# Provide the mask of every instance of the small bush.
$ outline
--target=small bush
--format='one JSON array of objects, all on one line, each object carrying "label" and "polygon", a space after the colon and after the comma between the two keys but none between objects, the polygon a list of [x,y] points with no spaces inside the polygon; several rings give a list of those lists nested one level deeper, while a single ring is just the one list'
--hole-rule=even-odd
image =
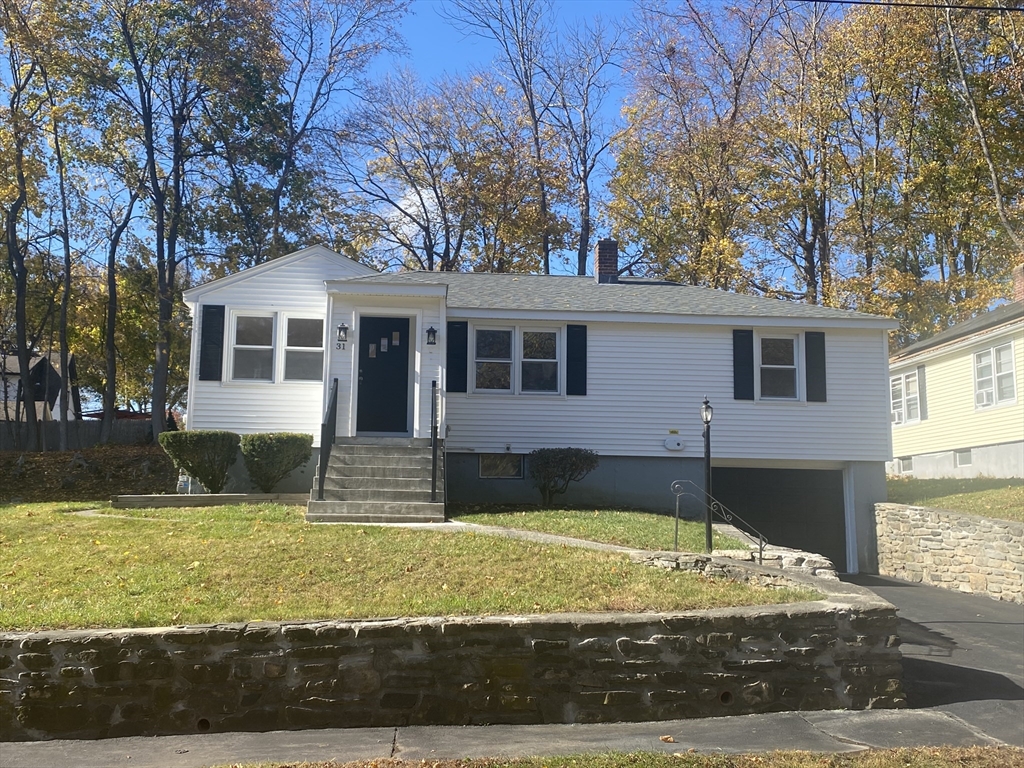
[{"label": "small bush", "polygon": [[242,436],[240,442],[243,459],[251,481],[264,493],[270,493],[276,485],[292,471],[305,463],[311,455],[312,443],[312,436],[308,434],[279,432],[250,434]]},{"label": "small bush", "polygon": [[226,483],[228,469],[236,460],[239,443],[239,435],[228,431],[208,430],[164,432],[159,435],[160,445],[171,458],[177,468],[197,479],[210,493],[220,493]]},{"label": "small bush", "polygon": [[546,448],[532,451],[529,455],[530,476],[535,486],[540,490],[545,506],[550,505],[554,495],[565,492],[570,482],[581,480],[599,465],[598,454],[592,450],[577,448]]}]

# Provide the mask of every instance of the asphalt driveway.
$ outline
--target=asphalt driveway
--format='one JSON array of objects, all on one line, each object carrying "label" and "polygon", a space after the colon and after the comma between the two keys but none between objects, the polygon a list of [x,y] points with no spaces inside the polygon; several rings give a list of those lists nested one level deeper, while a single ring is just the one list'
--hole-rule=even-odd
[{"label": "asphalt driveway", "polygon": [[1024,605],[876,576],[860,575],[842,578],[872,590],[898,608],[903,652],[904,684],[909,706],[916,710],[932,710],[953,715],[978,731],[1010,744],[1024,747]]}]

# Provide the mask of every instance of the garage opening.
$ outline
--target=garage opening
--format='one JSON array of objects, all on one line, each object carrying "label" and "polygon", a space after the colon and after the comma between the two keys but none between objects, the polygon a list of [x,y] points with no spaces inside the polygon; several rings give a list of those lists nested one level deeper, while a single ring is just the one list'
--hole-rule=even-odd
[{"label": "garage opening", "polygon": [[713,495],[727,507],[763,533],[770,543],[822,554],[832,560],[838,571],[847,571],[845,507],[842,470],[814,470],[714,467],[712,477]]}]

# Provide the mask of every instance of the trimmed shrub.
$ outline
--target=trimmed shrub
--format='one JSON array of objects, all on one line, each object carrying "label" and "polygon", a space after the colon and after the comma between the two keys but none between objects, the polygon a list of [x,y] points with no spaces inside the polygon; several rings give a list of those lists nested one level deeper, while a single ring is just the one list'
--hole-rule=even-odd
[{"label": "trimmed shrub", "polygon": [[550,506],[554,495],[565,492],[570,482],[581,480],[599,465],[598,454],[590,449],[571,448],[547,448],[534,450],[529,455],[529,472],[535,486],[540,490],[545,506]]},{"label": "trimmed shrub", "polygon": [[226,483],[228,469],[236,460],[240,436],[232,432],[215,430],[195,430],[190,431],[162,432],[159,437],[160,444],[178,469],[197,479],[210,493],[220,493]]},{"label": "trimmed shrub", "polygon": [[254,485],[266,494],[272,492],[273,488],[293,470],[303,465],[310,458],[312,446],[312,435],[297,433],[275,432],[242,435],[240,442],[242,455],[249,477]]}]

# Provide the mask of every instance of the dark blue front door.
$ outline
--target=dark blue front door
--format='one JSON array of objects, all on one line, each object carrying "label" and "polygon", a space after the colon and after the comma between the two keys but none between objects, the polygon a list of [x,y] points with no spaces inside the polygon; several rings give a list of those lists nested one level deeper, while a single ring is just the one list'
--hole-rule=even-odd
[{"label": "dark blue front door", "polygon": [[359,349],[357,433],[407,433],[409,429],[409,400],[408,396],[410,345],[410,318],[362,317],[358,331]]}]

